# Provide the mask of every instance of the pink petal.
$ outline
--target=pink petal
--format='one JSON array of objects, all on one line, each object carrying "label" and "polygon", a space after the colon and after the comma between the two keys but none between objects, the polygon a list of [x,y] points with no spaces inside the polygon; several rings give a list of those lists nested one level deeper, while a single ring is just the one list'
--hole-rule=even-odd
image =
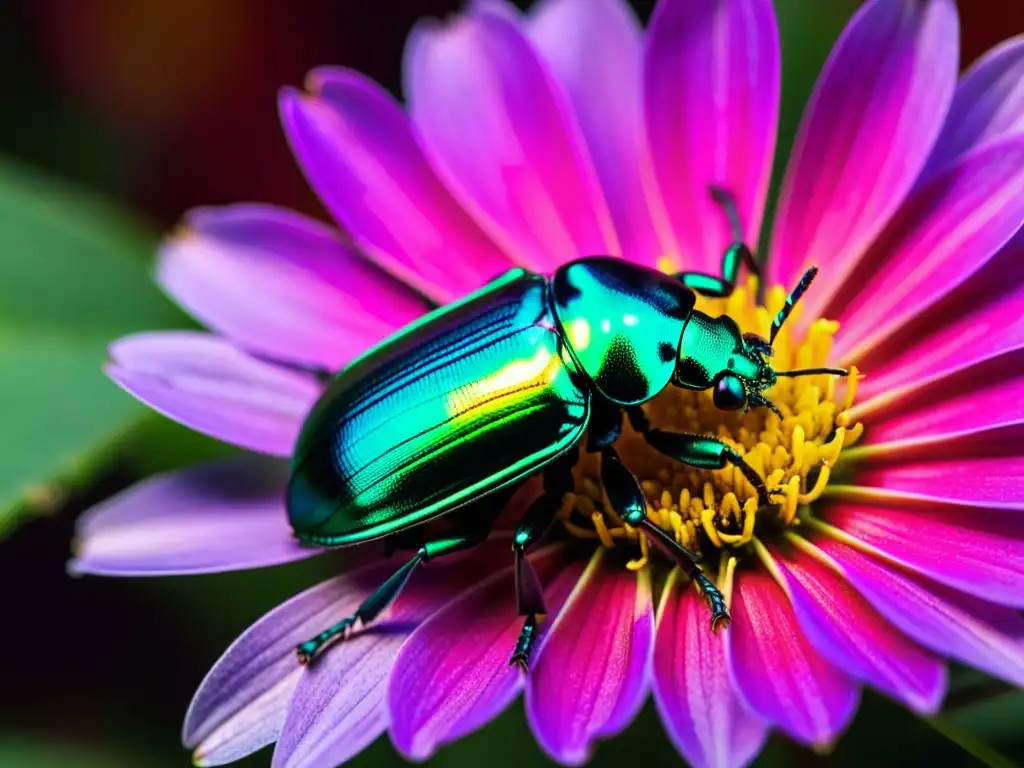
[{"label": "pink petal", "polygon": [[223,208],[194,210],[187,218],[184,230],[165,241],[157,268],[157,280],[196,318],[246,349],[273,358],[335,370],[373,344],[423,313],[428,306],[415,293],[344,246],[335,232],[320,224],[292,212],[263,205],[237,205]]},{"label": "pink petal", "polygon": [[399,105],[381,88],[359,74],[340,69],[322,69],[311,72],[307,84],[313,93],[307,96],[288,88],[280,94],[281,119],[291,146],[308,179],[330,212],[349,233],[360,250],[393,274],[441,304],[457,298],[507,270],[513,264],[454,201],[424,157],[418,137]]},{"label": "pink petal", "polygon": [[650,573],[645,570],[632,574],[600,547],[553,625],[527,678],[526,699],[527,717],[540,746],[561,765],[582,765],[588,761],[595,739],[613,736],[628,726],[641,708],[648,691],[648,668],[653,647],[654,625]]},{"label": "pink petal", "polygon": [[824,314],[839,320],[843,330],[833,351],[842,361],[861,362],[867,349],[972,276],[1016,233],[1024,220],[1024,136],[1016,136],[988,145],[962,158],[915,191],[863,259]]},{"label": "pink petal", "polygon": [[926,177],[958,157],[997,138],[1024,130],[1024,36],[1019,35],[996,46],[972,65],[959,83],[942,132],[936,144],[924,175]]},{"label": "pink petal", "polygon": [[[304,671],[295,690],[273,758],[273,768],[302,768],[342,764],[376,740],[387,729],[388,717],[385,696],[388,678],[395,659],[407,637],[425,620],[487,570],[488,565],[508,551],[508,542],[492,540],[461,557],[447,558],[420,568],[387,613],[367,628],[332,648],[321,660]],[[324,626],[344,616],[346,611],[339,610]],[[391,572],[400,565],[397,559],[391,565]]]},{"label": "pink petal", "polygon": [[969,280],[885,339],[872,351],[866,361],[870,367],[870,375],[862,381],[858,390],[858,409],[865,410],[912,393],[919,387],[1024,347],[1024,316],[1019,309],[1024,303],[1024,230],[1022,230],[975,274]]},{"label": "pink petal", "polygon": [[958,507],[931,507],[914,510],[837,503],[828,507],[828,522],[869,547],[883,557],[910,568],[939,582],[999,604],[1024,608],[1024,518],[1016,510],[976,510]]},{"label": "pink petal", "polygon": [[665,228],[665,215],[659,196],[647,193],[652,187],[650,161],[642,128],[641,97],[643,30],[629,5],[622,0],[540,0],[532,9],[526,23],[527,33],[568,95],[594,162],[619,238],[623,257],[652,266],[666,253],[658,233],[658,226]]},{"label": "pink petal", "polygon": [[753,571],[738,575],[732,612],[733,622],[728,631],[727,655],[739,692],[750,708],[800,742],[823,748],[831,744],[852,719],[859,700],[859,687],[848,677],[818,654],[803,633],[793,609],[781,588],[765,572]]},{"label": "pink petal", "polygon": [[890,498],[908,505],[929,504],[947,504],[971,507],[989,507],[1024,511],[1024,455],[1012,455],[972,457],[967,456],[941,460],[922,461],[874,466],[868,465],[857,469],[854,486],[829,486],[828,493],[855,500],[869,501],[874,498],[880,499]]},{"label": "pink petal", "polygon": [[784,561],[774,549],[775,564],[784,576],[799,624],[817,650],[827,659],[848,674],[903,702],[918,714],[934,715],[940,707],[947,681],[945,665],[940,659],[897,631],[861,597],[853,585],[821,562],[802,553]]},{"label": "pink petal", "polygon": [[821,538],[814,542],[841,569],[843,574],[874,607],[899,629],[928,648],[1020,686],[1024,686],[1024,619],[1018,610],[994,605],[890,567],[837,541]]},{"label": "pink petal", "polygon": [[320,553],[324,550],[303,545],[294,536],[288,524],[282,500],[288,469],[286,463],[253,457],[244,457],[150,477],[87,511],[77,522],[75,556],[68,566],[70,573],[118,576],[154,576],[207,573],[263,567],[303,559]]},{"label": "pink petal", "polygon": [[[197,765],[217,765],[236,760],[276,740],[284,723],[287,706],[303,670],[295,655],[295,647],[358,606],[391,572],[389,564],[376,564],[322,583],[300,594],[272,610],[243,633],[217,661],[197,690],[186,716],[182,738],[184,745],[195,749],[194,759]],[[345,654],[340,646],[321,661],[329,665]]]},{"label": "pink petal", "polygon": [[741,768],[753,760],[764,746],[768,732],[768,723],[746,709],[729,675],[726,657],[726,632],[709,632],[707,606],[688,585],[680,589],[674,577],[667,586],[659,609],[653,671],[654,700],[669,736],[686,761],[696,768]]},{"label": "pink petal", "polygon": [[403,66],[409,110],[447,184],[489,232],[507,246],[524,265],[544,273],[577,256],[621,253],[600,183],[566,95],[510,15],[479,4],[470,7],[465,16],[442,25],[436,22],[421,23],[409,37]]},{"label": "pink petal", "polygon": [[[522,674],[508,663],[523,621],[515,612],[513,570],[507,567],[475,586],[421,625],[402,648],[391,675],[387,693],[391,719],[391,737],[395,747],[411,760],[427,760],[440,746],[477,730],[499,714],[517,697],[523,686]],[[582,563],[564,561],[564,550],[557,548],[537,553],[533,561],[545,587],[545,596],[551,617],[556,616],[582,572]]]},{"label": "pink petal", "polygon": [[645,52],[644,115],[656,179],[667,209],[681,259],[687,269],[719,273],[722,254],[732,241],[728,221],[720,205],[708,193],[713,184],[727,189],[735,195],[746,242],[757,245],[774,152],[779,107],[780,63],[778,32],[772,5],[766,0],[664,0],[656,6],[650,24]]},{"label": "pink petal", "polygon": [[204,333],[177,331],[141,333],[119,339],[109,349],[112,360],[105,371],[119,385],[155,410],[197,431],[253,451],[279,456],[289,456],[304,418],[320,393],[322,387],[313,376],[293,371],[249,357],[226,341]]},{"label": "pink petal", "polygon": [[800,127],[782,189],[769,263],[769,282],[791,286],[810,263],[820,263],[823,275],[803,300],[806,317],[820,316],[821,310],[912,187],[940,131],[955,88],[958,66],[958,21],[954,0],[871,0],[862,6],[841,36],[823,70]]}]

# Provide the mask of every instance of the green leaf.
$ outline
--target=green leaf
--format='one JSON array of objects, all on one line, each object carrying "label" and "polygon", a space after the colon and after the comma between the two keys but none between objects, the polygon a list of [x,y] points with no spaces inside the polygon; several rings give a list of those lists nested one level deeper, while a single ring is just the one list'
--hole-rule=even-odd
[{"label": "green leaf", "polygon": [[140,330],[178,325],[188,322],[153,285],[147,265],[157,240],[109,205],[91,195],[5,161],[0,161],[0,417],[4,438],[0,443],[0,537],[9,531],[26,512],[54,509],[68,483],[90,473],[146,410],[101,374],[108,343],[120,335]]}]

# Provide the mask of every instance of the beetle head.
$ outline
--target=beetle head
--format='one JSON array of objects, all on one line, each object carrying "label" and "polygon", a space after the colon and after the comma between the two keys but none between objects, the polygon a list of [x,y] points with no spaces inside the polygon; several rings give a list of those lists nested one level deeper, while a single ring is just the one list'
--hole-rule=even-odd
[{"label": "beetle head", "polygon": [[820,374],[849,375],[844,368],[822,368],[776,371],[772,362],[774,339],[817,273],[817,267],[811,267],[803,276],[772,323],[769,340],[752,333],[742,333],[734,320],[726,315],[713,318],[699,312],[694,312],[684,331],[673,383],[684,388],[701,390],[711,388],[715,406],[723,410],[748,410],[755,407],[768,407],[782,419],[783,414],[763,393],[775,385],[778,376],[791,377]]}]

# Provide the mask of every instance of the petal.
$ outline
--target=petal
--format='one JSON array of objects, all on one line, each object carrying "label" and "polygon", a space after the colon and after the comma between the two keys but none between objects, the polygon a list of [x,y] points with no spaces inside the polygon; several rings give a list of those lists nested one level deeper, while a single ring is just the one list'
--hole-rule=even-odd
[{"label": "petal", "polygon": [[663,591],[658,617],[653,670],[654,698],[662,721],[676,748],[694,768],[740,768],[753,760],[763,747],[768,733],[768,723],[745,708],[728,673],[725,633],[709,633],[707,607],[691,588],[679,588],[676,570]]},{"label": "petal", "polygon": [[665,228],[665,215],[659,196],[647,193],[652,187],[650,161],[642,128],[641,98],[643,31],[631,8],[622,0],[541,0],[532,9],[526,23],[526,32],[568,95],[594,162],[621,244],[623,257],[654,267],[665,251],[657,227]]},{"label": "petal", "polygon": [[769,282],[791,286],[805,267],[816,261],[823,267],[823,278],[803,300],[805,316],[815,317],[911,189],[941,129],[956,83],[958,64],[958,21],[954,0],[872,0],[863,5],[842,34],[820,75],[797,137],[782,189],[769,262]]},{"label": "petal", "polygon": [[88,511],[77,521],[75,557],[68,566],[71,573],[119,576],[155,576],[219,572],[269,566],[302,559],[324,552],[319,548],[304,546],[294,536],[287,521],[282,497],[289,469],[285,463],[250,456],[153,476],[116,495]]},{"label": "petal", "polygon": [[710,186],[724,187],[735,196],[746,243],[758,242],[776,138],[779,105],[780,65],[778,30],[771,3],[766,0],[663,0],[654,10],[646,42],[644,73],[644,114],[656,181],[667,209],[683,265],[687,268],[718,274],[722,255],[732,239],[725,211],[710,196]]},{"label": "petal", "polygon": [[653,647],[654,627],[650,574],[646,569],[633,573],[621,567],[602,547],[597,549],[589,565],[554,624],[528,676],[525,696],[527,717],[541,747],[561,765],[581,765],[587,762],[596,739],[613,736],[628,726],[642,706],[648,690],[648,668]]},{"label": "petal", "polygon": [[492,235],[500,238],[524,265],[545,273],[573,258],[586,255],[621,253],[594,167],[567,98],[539,55],[507,13],[489,10],[486,4],[471,6],[466,15],[443,25],[433,21],[416,26],[408,41],[403,69],[409,110],[447,184]]},{"label": "petal", "polygon": [[776,565],[783,576],[800,626],[816,649],[828,660],[848,674],[903,702],[918,714],[933,715],[938,711],[946,689],[947,680],[945,666],[941,660],[893,628],[891,624],[871,607],[850,583],[820,561],[801,553],[789,559],[781,559],[777,550],[772,550]]},{"label": "petal", "polygon": [[197,690],[186,716],[182,737],[185,746],[195,749],[194,758],[197,765],[218,765],[236,760],[276,740],[283,724],[289,700],[303,670],[295,655],[295,647],[356,608],[390,573],[392,566],[385,563],[375,563],[352,573],[324,582],[300,594],[272,610],[243,633],[214,665]]},{"label": "petal", "polygon": [[823,537],[813,542],[873,606],[899,629],[926,647],[1019,686],[1024,686],[1024,617],[1016,610],[991,604],[884,565],[873,558],[837,541]]},{"label": "petal", "polygon": [[483,283],[507,270],[512,264],[452,198],[426,160],[417,135],[399,105],[376,84],[355,73],[340,69],[323,69],[312,72],[308,78],[309,96],[287,88],[280,95],[280,115],[290,144],[309,181],[329,211],[350,234],[361,251],[390,272],[439,303],[445,303],[479,287]]},{"label": "petal", "polygon": [[289,211],[262,205],[239,205],[192,211],[181,230],[164,243],[157,268],[157,279],[194,317],[247,350],[273,358],[336,370],[373,344],[423,313],[428,307],[415,293],[347,248],[328,227]]},{"label": "petal", "polygon": [[830,524],[883,558],[909,568],[939,582],[996,603],[1024,609],[1024,517],[1014,510],[977,510],[954,507],[931,506],[914,510],[842,503],[829,506],[827,519]]},{"label": "petal", "polygon": [[739,692],[751,709],[800,742],[823,748],[831,744],[852,719],[859,700],[859,689],[852,680],[827,661],[810,645],[784,592],[766,573],[755,571],[738,575],[733,608],[733,622],[728,631],[727,655]]},{"label": "petal", "polygon": [[[315,664],[305,669],[295,690],[273,758],[273,768],[294,768],[342,764],[377,739],[387,729],[388,717],[385,697],[388,677],[402,644],[415,628],[486,570],[488,565],[507,551],[508,542],[492,540],[461,557],[445,558],[420,569],[388,611],[365,630],[357,633],[335,647]],[[330,621],[336,621],[346,614],[340,610]]]},{"label": "petal", "polygon": [[914,191],[829,305],[825,315],[838,319],[843,329],[834,349],[835,356],[846,362],[862,362],[867,349],[975,274],[1019,230],[1024,219],[1024,134],[988,145],[964,157]]},{"label": "petal", "polygon": [[1024,131],[1024,36],[1017,36],[998,45],[973,64],[958,84],[946,121],[923,176],[927,178],[935,171],[976,147],[1008,134]]},{"label": "petal", "polygon": [[1024,347],[1024,316],[1019,309],[1024,303],[1024,229],[963,285],[889,335],[869,354],[870,376],[861,382],[858,391],[857,412],[865,413],[886,402],[902,398],[915,392],[917,388]]},{"label": "petal", "polygon": [[[387,696],[391,719],[391,737],[395,747],[411,760],[424,761],[441,746],[478,729],[502,712],[517,697],[523,686],[522,674],[508,663],[524,620],[515,611],[513,569],[507,568],[486,579],[442,609],[417,629],[399,652],[389,683]],[[564,550],[551,548],[534,556],[533,561],[545,587],[549,616],[555,616],[582,573],[582,563],[564,562]]]},{"label": "petal", "polygon": [[923,436],[882,442],[872,441],[857,445],[843,451],[840,461],[869,466],[889,465],[894,463],[925,461],[930,462],[971,457],[977,458],[1016,455],[1024,439],[1024,419],[1000,421],[996,418],[997,424],[959,430],[950,429]]},{"label": "petal", "polygon": [[197,332],[176,331],[141,333],[119,339],[110,348],[111,361],[106,368],[108,375],[119,385],[155,410],[197,431],[253,451],[279,456],[289,456],[304,418],[320,393],[322,387],[313,376],[289,370],[248,356],[223,339]]}]

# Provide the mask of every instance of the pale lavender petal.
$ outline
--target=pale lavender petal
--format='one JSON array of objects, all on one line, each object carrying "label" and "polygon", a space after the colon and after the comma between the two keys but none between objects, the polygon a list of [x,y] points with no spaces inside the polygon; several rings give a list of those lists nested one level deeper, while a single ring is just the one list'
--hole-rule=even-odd
[{"label": "pale lavender petal", "polygon": [[729,224],[721,206],[710,197],[710,185],[726,188],[735,196],[746,242],[757,245],[775,146],[779,104],[780,64],[778,29],[770,0],[662,0],[654,10],[646,43],[644,70],[644,115],[655,176],[677,243],[679,260],[685,268],[718,274],[723,253],[732,240]]},{"label": "pale lavender petal", "polygon": [[236,760],[277,740],[284,722],[289,701],[303,670],[296,657],[295,647],[354,610],[394,569],[389,563],[376,563],[352,573],[325,582],[304,592],[272,610],[243,633],[218,660],[199,687],[188,710],[182,734],[183,744],[193,749],[196,765],[218,765]]},{"label": "pale lavender petal", "polygon": [[445,23],[425,22],[415,28],[408,41],[403,69],[410,114],[422,133],[432,159],[449,186],[486,230],[527,266],[546,273],[571,259],[586,255],[621,253],[608,208],[583,136],[566,95],[537,52],[507,13],[480,4],[471,6],[465,15]]},{"label": "pale lavender petal", "polygon": [[163,244],[157,268],[157,279],[192,316],[249,351],[272,358],[335,370],[390,333],[425,312],[428,304],[410,289],[345,246],[335,231],[291,211],[254,204],[194,210],[180,229]]},{"label": "pale lavender petal", "polygon": [[1001,43],[975,62],[960,81],[942,131],[923,176],[927,177],[958,157],[1001,136],[1024,131],[1024,36],[1018,36]]},{"label": "pale lavender petal", "polygon": [[848,674],[900,701],[919,714],[934,715],[940,707],[947,685],[946,667],[941,660],[898,631],[860,596],[855,587],[823,563],[802,553],[784,560],[774,548],[771,553],[785,581],[800,626],[816,649],[827,659]]},{"label": "pale lavender petal", "polygon": [[599,548],[554,624],[527,677],[525,700],[528,720],[541,748],[561,765],[582,765],[588,761],[596,739],[611,737],[627,727],[639,711],[647,695],[650,658],[653,647],[654,623],[650,576],[648,569],[633,573],[622,567],[604,548]]},{"label": "pale lavender petal", "polygon": [[[502,712],[519,694],[523,686],[522,674],[509,663],[523,620],[515,612],[513,570],[508,567],[480,583],[422,624],[403,646],[392,672],[387,694],[392,742],[407,758],[418,761],[426,760],[441,746],[478,729]],[[551,548],[534,556],[537,571],[543,583],[550,617],[555,617],[582,573],[582,563],[564,561],[564,550]]]},{"label": "pale lavender petal", "polygon": [[658,233],[667,226],[662,203],[654,189],[641,112],[643,29],[625,0],[541,0],[532,7],[526,22],[527,33],[563,87],[572,103],[603,188],[625,258],[652,266],[667,252]]},{"label": "pale lavender petal", "polygon": [[911,510],[837,502],[828,508],[828,522],[883,557],[947,585],[992,602],[1024,609],[1024,516],[1015,510],[1001,509],[975,510],[959,507],[933,506]]},{"label": "pale lavender petal", "polygon": [[[390,609],[366,630],[357,633],[334,647],[300,676],[273,758],[273,768],[312,768],[316,766],[341,765],[379,737],[387,729],[388,717],[385,696],[389,674],[402,645],[413,630],[448,601],[489,570],[489,566],[508,551],[508,540],[492,540],[461,557],[446,558],[420,568]],[[333,621],[345,615],[340,609]]]},{"label": "pale lavender petal", "polygon": [[137,484],[92,508],[77,521],[75,556],[68,566],[70,573],[118,576],[155,576],[219,572],[269,566],[310,557],[324,550],[300,544],[289,527],[282,497],[288,473],[287,463],[253,457],[243,457],[154,476]]},{"label": "pale lavender petal", "polygon": [[659,609],[653,668],[654,697],[662,721],[676,748],[694,768],[740,768],[751,762],[763,748],[768,734],[768,724],[760,717],[749,711],[741,700],[729,675],[726,657],[726,632],[708,632],[709,615],[706,605],[687,584],[681,587],[674,576],[666,586]]},{"label": "pale lavender petal", "polygon": [[424,157],[419,138],[399,105],[380,87],[359,74],[341,69],[319,69],[311,73],[307,82],[311,95],[287,88],[280,94],[280,111],[286,135],[305,174],[332,215],[349,232],[358,248],[379,265],[442,304],[473,290],[512,266],[511,260],[484,234],[452,197]]},{"label": "pale lavender petal", "polygon": [[836,292],[824,315],[839,320],[843,331],[835,342],[834,357],[847,362],[867,361],[866,352],[888,334],[899,331],[913,317],[969,279],[1012,238],[1024,222],[1024,134],[987,145],[963,157],[922,186],[916,188],[876,242],[860,260],[847,285]]},{"label": "pale lavender petal", "polygon": [[890,567],[837,541],[823,537],[813,542],[841,569],[843,574],[874,607],[899,629],[926,647],[1024,688],[1024,618],[1018,610],[992,604]]},{"label": "pale lavender petal", "polygon": [[782,189],[769,262],[769,282],[791,286],[809,263],[821,265],[823,274],[803,299],[805,315],[815,318],[912,187],[939,133],[956,85],[958,66],[958,21],[954,0],[870,0],[861,7],[838,41],[821,74],[799,130]]},{"label": "pale lavender petal", "polygon": [[321,392],[322,385],[312,376],[252,358],[225,340],[199,332],[176,331],[142,333],[118,339],[110,348],[111,362],[104,369],[114,381],[151,408],[197,431],[253,451],[279,456],[289,456],[304,418]]},{"label": "pale lavender petal", "polygon": [[822,748],[829,746],[851,721],[859,701],[859,688],[853,680],[822,657],[811,645],[801,629],[793,608],[782,589],[765,572],[753,571],[738,574],[732,608],[733,623],[728,630],[728,657],[734,679],[741,695],[750,708],[799,742]]}]

